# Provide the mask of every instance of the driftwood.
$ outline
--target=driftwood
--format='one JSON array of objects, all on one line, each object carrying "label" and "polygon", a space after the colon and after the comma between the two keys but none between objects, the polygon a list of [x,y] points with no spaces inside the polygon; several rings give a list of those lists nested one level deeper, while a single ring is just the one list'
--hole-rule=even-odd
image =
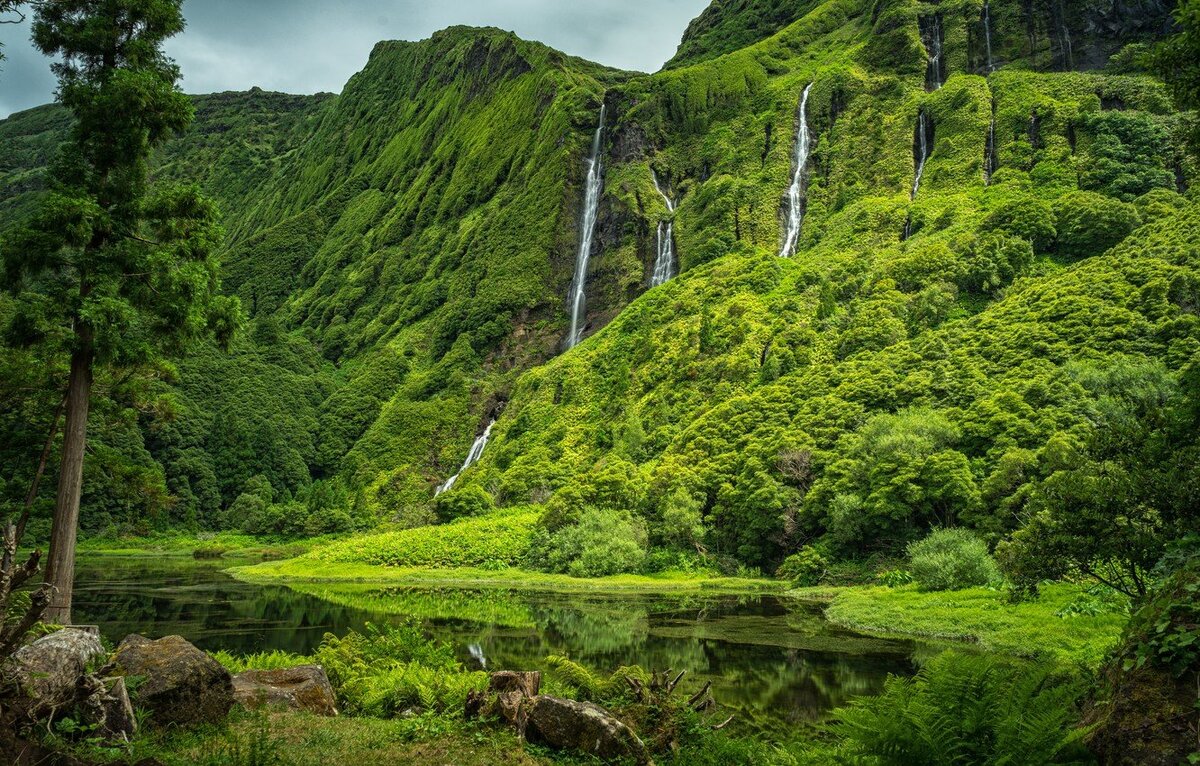
[{"label": "driftwood", "polygon": [[[8,657],[17,647],[26,634],[41,618],[49,604],[50,589],[44,584],[30,596],[30,604],[24,615],[14,622],[6,620],[0,623],[0,661]],[[7,617],[14,593],[38,573],[41,559],[41,551],[34,551],[22,566],[9,563],[0,569],[0,616]],[[0,545],[2,562],[15,562],[15,555],[19,537],[17,527],[10,522],[5,528]]]}]

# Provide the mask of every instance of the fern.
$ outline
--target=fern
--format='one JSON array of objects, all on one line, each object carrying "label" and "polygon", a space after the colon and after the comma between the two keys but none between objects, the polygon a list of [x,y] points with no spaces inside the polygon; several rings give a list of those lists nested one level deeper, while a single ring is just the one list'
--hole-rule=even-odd
[{"label": "fern", "polygon": [[1078,763],[1087,760],[1080,743],[1087,731],[1071,728],[1078,688],[1074,682],[1056,677],[1045,666],[1016,665],[991,657],[946,652],[928,663],[913,679],[890,678],[880,696],[863,699],[835,713],[837,731],[852,753],[877,760],[883,766],[939,766],[943,764],[979,764],[989,766],[1031,766]]}]

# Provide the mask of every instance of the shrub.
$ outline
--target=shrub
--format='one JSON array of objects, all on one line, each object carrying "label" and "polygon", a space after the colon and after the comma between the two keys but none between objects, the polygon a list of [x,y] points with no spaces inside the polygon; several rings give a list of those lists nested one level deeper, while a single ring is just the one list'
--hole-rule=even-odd
[{"label": "shrub", "polygon": [[814,546],[805,546],[797,552],[786,558],[776,571],[776,577],[792,582],[795,586],[804,587],[817,585],[826,571],[828,564],[827,560]]},{"label": "shrub", "polygon": [[435,501],[435,512],[440,521],[447,522],[466,517],[485,515],[495,510],[495,504],[490,494],[477,485],[472,484],[460,488],[456,488],[438,495]]},{"label": "shrub", "polygon": [[639,571],[643,567],[646,557],[646,532],[643,524],[626,512],[595,509],[583,509],[578,523],[561,529],[543,538],[546,549],[543,560],[550,571],[569,574],[576,577],[598,577]]},{"label": "shrub", "polygon": [[1022,195],[1001,203],[986,217],[980,227],[982,232],[999,231],[1030,242],[1036,252],[1045,252],[1056,238],[1056,221],[1054,211],[1047,202],[1032,196]]},{"label": "shrub", "polygon": [[978,764],[1059,764],[1087,760],[1081,741],[1086,730],[1071,728],[1076,715],[1075,703],[1080,691],[1076,683],[1057,676],[1046,665],[1016,665],[994,657],[946,652],[931,660],[913,679],[889,677],[882,694],[857,700],[849,707],[835,711],[836,731],[851,753],[869,758],[882,766],[932,766],[951,763]]},{"label": "shrub", "polygon": [[934,531],[924,539],[910,545],[908,551],[912,576],[923,590],[959,590],[971,587],[991,584],[1000,580],[1000,573],[984,542],[973,533],[964,529],[953,528]]},{"label": "shrub", "polygon": [[1078,259],[1101,254],[1119,243],[1141,224],[1141,219],[1136,209],[1132,205],[1092,192],[1075,192],[1064,196],[1057,201],[1055,207],[1058,234],[1057,247],[1060,254],[1070,258]]}]

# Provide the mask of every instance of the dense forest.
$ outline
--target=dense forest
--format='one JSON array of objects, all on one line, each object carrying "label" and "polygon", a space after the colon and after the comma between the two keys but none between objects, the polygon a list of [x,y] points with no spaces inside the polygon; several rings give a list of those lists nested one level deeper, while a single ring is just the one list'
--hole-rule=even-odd
[{"label": "dense forest", "polygon": [[[175,215],[220,215],[219,236],[172,220],[160,226],[221,259],[215,315],[184,314],[181,353],[149,353],[152,324],[99,301],[81,314],[118,337],[95,368],[79,522],[84,538],[237,532],[276,540],[375,532],[316,550],[319,562],[510,567],[583,577],[682,571],[785,578],[797,585],[939,578],[939,562],[978,549],[968,585],[1006,585],[1018,603],[1058,580],[1087,580],[1140,604],[1163,582],[1165,562],[1194,561],[1200,518],[1200,226],[1195,3],[1163,0],[717,0],[689,25],[676,54],[657,74],[618,71],[491,28],[452,27],[419,42],[381,42],[340,94],[296,96],[254,90],[189,97],[195,118],[150,156],[151,187],[181,185],[206,199],[161,202]],[[30,508],[29,539],[49,540],[72,346],[60,312],[60,279],[34,275],[11,256],[43,233],[62,177],[60,147],[79,127],[66,105],[53,103],[0,120],[0,228],[8,288],[0,294],[0,516]],[[846,725],[882,726],[864,706]],[[192,298],[201,282],[170,285]]]}]

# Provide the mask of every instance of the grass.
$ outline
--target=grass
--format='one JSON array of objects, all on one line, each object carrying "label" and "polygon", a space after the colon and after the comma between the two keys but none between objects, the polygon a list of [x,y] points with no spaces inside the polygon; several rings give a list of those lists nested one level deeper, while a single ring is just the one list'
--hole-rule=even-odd
[{"label": "grass", "polygon": [[138,746],[137,757],[155,757],[168,766],[262,763],[280,766],[311,766],[347,763],[401,763],[416,766],[441,766],[451,763],[461,766],[488,766],[499,763],[527,766],[552,763],[549,759],[526,753],[516,735],[502,729],[488,730],[446,717],[427,715],[392,720],[346,717],[328,718],[299,713],[273,712],[254,714],[241,712],[233,714],[226,725],[173,731]]},{"label": "grass", "polygon": [[[1011,605],[1005,592],[980,588],[959,591],[921,592],[913,585],[899,588],[873,587],[851,587],[837,590],[825,613],[828,620],[836,625],[878,636],[907,636],[972,642],[989,651],[1024,657],[1038,657],[1096,668],[1116,643],[1127,620],[1126,614],[1118,610],[1094,615],[1058,616],[1058,613],[1086,595],[1084,589],[1077,585],[1056,584],[1043,587],[1041,596],[1036,600]],[[806,598],[806,589],[792,594]],[[828,589],[822,589],[818,595],[828,596]]]},{"label": "grass", "polygon": [[332,538],[309,538],[302,540],[286,540],[275,538],[262,538],[240,533],[225,532],[192,534],[179,532],[142,536],[132,536],[113,538],[86,538],[79,541],[77,550],[82,553],[99,554],[109,556],[143,556],[149,553],[170,555],[218,558],[227,554],[240,555],[256,555],[272,558],[295,557]]},{"label": "grass", "polygon": [[532,572],[515,568],[485,569],[474,567],[435,568],[427,567],[392,567],[376,565],[324,562],[305,555],[299,558],[235,567],[228,570],[235,578],[251,583],[293,582],[324,583],[345,582],[405,586],[474,587],[493,587],[520,590],[548,590],[568,592],[594,591],[601,592],[643,592],[647,593],[693,591],[736,592],[761,592],[782,591],[787,585],[778,580],[714,576],[677,572],[667,572],[650,575],[628,574],[597,578],[577,578],[567,575]]}]

